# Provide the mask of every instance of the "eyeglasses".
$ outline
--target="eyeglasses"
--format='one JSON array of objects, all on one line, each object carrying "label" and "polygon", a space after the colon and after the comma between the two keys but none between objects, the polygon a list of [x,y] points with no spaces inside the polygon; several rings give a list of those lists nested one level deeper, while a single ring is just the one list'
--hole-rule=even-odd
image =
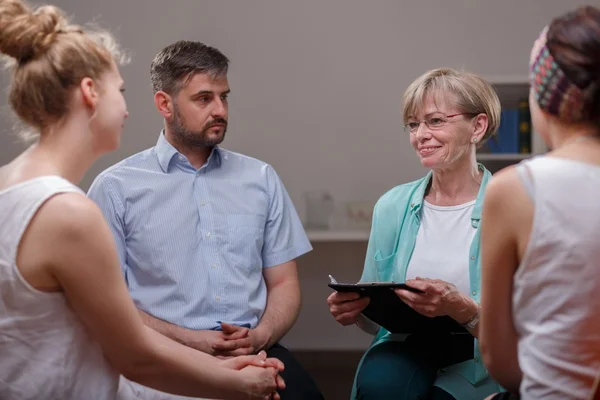
[{"label": "eyeglasses", "polygon": [[431,130],[439,130],[442,126],[448,122],[450,118],[461,115],[468,115],[473,116],[478,115],[473,113],[459,113],[450,115],[442,116],[433,116],[421,121],[415,121],[409,122],[404,125],[404,130],[411,133],[416,133],[421,123],[425,123],[427,127]]}]

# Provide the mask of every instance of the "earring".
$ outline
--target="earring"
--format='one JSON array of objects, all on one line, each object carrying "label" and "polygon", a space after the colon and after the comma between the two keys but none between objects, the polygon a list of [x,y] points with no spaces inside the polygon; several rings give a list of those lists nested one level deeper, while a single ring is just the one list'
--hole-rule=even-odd
[{"label": "earring", "polygon": [[473,143],[476,143],[477,142],[477,138],[474,138],[473,141]]}]

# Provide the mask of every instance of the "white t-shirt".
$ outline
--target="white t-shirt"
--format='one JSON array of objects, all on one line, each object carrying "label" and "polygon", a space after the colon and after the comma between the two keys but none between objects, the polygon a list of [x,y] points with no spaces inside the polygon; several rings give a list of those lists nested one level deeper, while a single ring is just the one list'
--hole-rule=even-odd
[{"label": "white t-shirt", "polygon": [[439,279],[454,284],[461,293],[468,295],[470,291],[469,268],[469,253],[471,244],[477,229],[472,226],[471,219],[472,212],[475,204],[475,200],[463,204],[454,206],[439,206],[431,204],[425,201],[421,210],[421,222],[412,256],[408,266],[406,279],[423,278]]}]

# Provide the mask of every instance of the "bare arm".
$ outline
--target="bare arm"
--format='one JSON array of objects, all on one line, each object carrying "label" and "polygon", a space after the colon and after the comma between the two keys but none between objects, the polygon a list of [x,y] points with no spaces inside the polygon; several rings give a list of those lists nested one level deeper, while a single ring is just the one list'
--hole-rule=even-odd
[{"label": "bare arm", "polygon": [[218,355],[215,351],[215,346],[222,345],[227,340],[233,340],[247,337],[248,333],[248,328],[241,328],[233,334],[227,335],[220,331],[206,330],[193,330],[182,327],[157,318],[138,309],[138,311],[145,325],[158,332],[185,346],[198,350],[211,355]]},{"label": "bare arm", "polygon": [[301,304],[301,297],[300,286],[297,272],[296,261],[292,260],[282,264],[264,269],[263,275],[267,286],[267,303],[265,311],[258,325],[255,330],[261,336],[268,339],[262,347],[257,350],[268,348],[281,339],[291,328],[295,322],[298,316]]},{"label": "bare arm", "polygon": [[518,180],[515,171],[506,170],[497,174],[488,185],[485,196],[481,230],[482,266],[482,306],[480,334],[480,342],[483,359],[491,375],[504,387],[513,392],[518,392],[522,374],[518,363],[517,348],[518,336],[513,323],[512,304],[513,276],[519,262],[518,249],[515,230],[522,224],[527,222],[526,216],[516,215],[522,210],[527,208],[528,198]]},{"label": "bare arm", "polygon": [[189,347],[188,344],[196,331],[175,325],[155,317],[143,311],[138,309],[138,311],[145,325],[165,336],[166,336],[175,341]]},{"label": "bare arm", "polygon": [[189,349],[145,327],[128,293],[121,272],[112,235],[101,213],[91,200],[77,194],[61,194],[47,201],[36,216],[27,238],[32,248],[44,255],[46,268],[57,280],[73,310],[91,334],[100,344],[109,362],[126,377],[147,386],[169,393],[198,397],[242,399],[249,397],[251,383],[256,383],[255,391],[262,393],[272,391],[270,379],[271,369],[261,369],[257,372],[250,369],[239,371],[223,367],[222,362],[206,354]]}]

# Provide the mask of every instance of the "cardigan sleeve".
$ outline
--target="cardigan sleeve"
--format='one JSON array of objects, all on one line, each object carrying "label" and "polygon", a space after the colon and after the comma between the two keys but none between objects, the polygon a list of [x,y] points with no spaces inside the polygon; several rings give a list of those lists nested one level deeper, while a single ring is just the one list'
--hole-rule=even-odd
[{"label": "cardigan sleeve", "polygon": [[363,272],[360,281],[363,282],[373,282],[378,280],[377,268],[375,260],[376,251],[377,251],[376,237],[378,233],[377,219],[378,215],[378,208],[376,203],[373,211],[372,224],[363,270]]}]

